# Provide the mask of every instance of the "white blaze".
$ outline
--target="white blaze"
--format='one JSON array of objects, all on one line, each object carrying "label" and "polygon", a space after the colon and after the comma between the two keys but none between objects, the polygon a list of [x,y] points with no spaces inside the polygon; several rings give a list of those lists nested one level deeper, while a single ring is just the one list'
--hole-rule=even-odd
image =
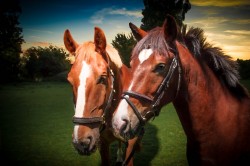
[{"label": "white blaze", "polygon": [[[128,108],[129,106],[126,100],[124,99],[122,99],[117,109],[117,111],[114,117],[114,122],[116,129],[120,130],[120,128],[124,122],[123,120],[122,122],[122,117],[128,117]],[[133,81],[130,85],[129,89],[127,90],[131,90],[131,89],[133,85]],[[127,94],[126,97],[129,97]]]},{"label": "white blaze", "polygon": [[138,57],[140,61],[140,65],[141,64],[150,57],[150,56],[153,52],[152,49],[143,49],[140,53]]},{"label": "white blaze", "polygon": [[[75,110],[75,117],[83,117],[84,110],[86,97],[86,85],[87,79],[90,75],[91,73],[91,69],[90,65],[88,65],[84,60],[82,63],[82,68],[79,77],[80,82],[77,93],[77,98]],[[74,137],[76,141],[78,137],[78,131],[79,125],[75,125],[74,130]]]}]

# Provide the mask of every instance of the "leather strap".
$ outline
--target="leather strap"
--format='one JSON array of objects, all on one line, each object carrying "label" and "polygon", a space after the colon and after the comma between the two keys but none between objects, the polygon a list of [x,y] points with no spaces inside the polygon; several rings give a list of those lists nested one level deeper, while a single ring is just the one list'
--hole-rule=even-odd
[{"label": "leather strap", "polygon": [[96,123],[100,123],[101,121],[101,124],[104,120],[104,118],[102,117],[95,117],[87,118],[77,117],[73,117],[72,120],[73,123],[76,124],[82,125],[83,124]]}]

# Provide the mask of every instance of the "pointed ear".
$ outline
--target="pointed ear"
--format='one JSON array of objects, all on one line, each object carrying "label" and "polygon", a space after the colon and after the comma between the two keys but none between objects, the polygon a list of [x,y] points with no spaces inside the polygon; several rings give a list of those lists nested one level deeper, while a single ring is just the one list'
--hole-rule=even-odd
[{"label": "pointed ear", "polygon": [[178,32],[178,29],[177,24],[173,16],[169,15],[167,15],[166,20],[164,22],[163,27],[165,38],[167,41],[171,42],[175,40],[176,40]]},{"label": "pointed ear", "polygon": [[72,54],[74,54],[78,46],[78,45],[73,38],[69,30],[67,30],[69,29],[65,30],[64,35],[64,44],[67,50]]},{"label": "pointed ear", "polygon": [[129,25],[130,28],[133,34],[137,41],[139,41],[148,34],[147,33],[147,32],[139,28],[130,22]]},{"label": "pointed ear", "polygon": [[95,27],[94,38],[95,48],[96,52],[100,53],[106,62],[109,63],[108,54],[107,56],[106,49],[106,38],[104,33],[103,30],[98,27]]},{"label": "pointed ear", "polygon": [[98,53],[103,54],[101,53],[105,52],[106,48],[106,38],[103,31],[98,27],[95,27],[94,37],[94,41],[95,45],[96,48],[95,48]]}]

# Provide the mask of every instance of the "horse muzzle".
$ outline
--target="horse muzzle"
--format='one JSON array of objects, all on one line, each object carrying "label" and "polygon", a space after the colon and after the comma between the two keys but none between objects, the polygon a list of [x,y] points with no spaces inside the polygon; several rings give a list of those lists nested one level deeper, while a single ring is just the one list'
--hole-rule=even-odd
[{"label": "horse muzzle", "polygon": [[95,141],[93,137],[87,137],[89,138],[85,138],[80,140],[73,140],[73,142],[72,142],[74,147],[80,155],[90,155],[96,151],[97,149],[96,141]]}]

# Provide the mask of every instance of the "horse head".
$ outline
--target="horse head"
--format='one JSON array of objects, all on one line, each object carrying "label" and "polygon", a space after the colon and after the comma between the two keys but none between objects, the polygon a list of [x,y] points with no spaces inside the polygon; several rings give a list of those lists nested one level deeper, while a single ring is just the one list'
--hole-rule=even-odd
[{"label": "horse head", "polygon": [[133,50],[130,64],[131,68],[132,77],[129,81],[129,86],[124,88],[122,98],[113,116],[113,120],[112,122],[115,132],[128,139],[133,137],[138,134],[140,130],[148,120],[158,114],[163,105],[172,101],[177,93],[180,82],[180,75],[178,71],[179,67],[176,46],[176,41],[178,29],[174,17],[168,16],[162,27],[157,27],[148,32],[146,32],[138,28],[134,25],[130,23],[130,27],[134,35],[138,42]]},{"label": "horse head", "polygon": [[75,56],[75,60],[68,75],[68,80],[72,86],[73,92],[73,100],[75,108],[75,113],[73,117],[74,129],[73,134],[73,144],[75,148],[80,154],[85,155],[89,155],[96,150],[102,128],[106,122],[105,119],[110,113],[108,111],[110,108],[114,93],[114,74],[111,65],[109,54],[108,52],[116,52],[118,56],[119,56],[116,50],[106,44],[106,39],[103,31],[99,28],[95,26],[94,42],[86,42],[82,44],[78,44],[73,38],[69,30],[66,30],[64,34],[64,43],[66,48],[69,52]]}]

